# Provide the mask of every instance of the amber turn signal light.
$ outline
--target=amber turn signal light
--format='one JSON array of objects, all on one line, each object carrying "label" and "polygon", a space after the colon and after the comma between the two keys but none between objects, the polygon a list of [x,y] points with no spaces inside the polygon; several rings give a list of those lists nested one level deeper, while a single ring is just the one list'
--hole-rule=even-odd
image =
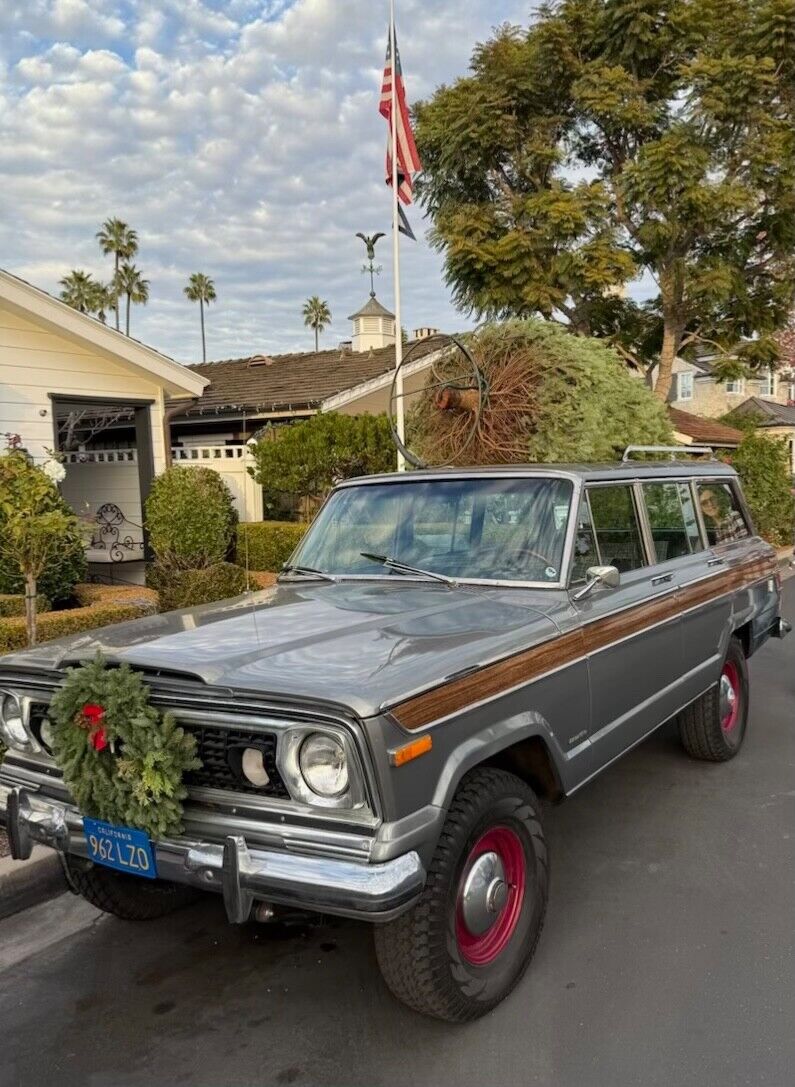
[{"label": "amber turn signal light", "polygon": [[398,767],[407,763],[426,753],[432,749],[432,739],[431,735],[427,734],[399,748],[390,751],[389,758],[391,765]]}]

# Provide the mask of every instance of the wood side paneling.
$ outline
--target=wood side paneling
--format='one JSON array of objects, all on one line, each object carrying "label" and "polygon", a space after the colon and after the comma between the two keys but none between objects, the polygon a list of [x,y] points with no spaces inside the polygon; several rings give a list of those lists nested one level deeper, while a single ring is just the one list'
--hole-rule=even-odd
[{"label": "wood side paneling", "polygon": [[458,679],[454,679],[392,707],[391,712],[404,729],[413,730],[530,681],[554,669],[574,662],[615,642],[638,633],[647,628],[677,617],[682,612],[732,591],[736,591],[776,572],[775,560],[753,558],[737,567],[719,572],[706,579],[670,592],[664,596],[626,608],[614,614],[487,665]]}]

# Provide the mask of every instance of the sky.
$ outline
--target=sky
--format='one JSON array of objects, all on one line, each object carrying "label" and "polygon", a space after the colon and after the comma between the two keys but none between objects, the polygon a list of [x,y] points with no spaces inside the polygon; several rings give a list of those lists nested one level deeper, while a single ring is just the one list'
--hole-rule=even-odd
[{"label": "sky", "polygon": [[[351,336],[349,317],[366,299],[370,285],[360,271],[365,254],[356,232],[387,231],[376,252],[384,268],[376,283],[379,299],[392,307],[391,200],[383,179],[386,125],[377,108],[388,26],[388,0],[0,0],[0,266],[53,293],[68,270],[79,267],[107,280],[112,267],[93,237],[106,216],[119,216],[137,230],[141,242],[136,262],[150,283],[150,304],[133,309],[131,334],[183,362],[200,360],[199,309],[181,294],[190,274],[200,270],[214,279],[218,298],[207,314],[208,359],[311,349],[313,337],[300,316],[304,300],[315,293],[330,304],[333,320],[321,341],[329,347]],[[526,23],[534,0],[397,0],[398,40],[410,102],[430,95],[436,86],[466,72],[473,45],[502,22]],[[429,249],[420,208],[408,210],[419,241],[402,241],[403,326],[429,325],[452,331],[471,324],[453,308],[441,274],[441,258]]]}]

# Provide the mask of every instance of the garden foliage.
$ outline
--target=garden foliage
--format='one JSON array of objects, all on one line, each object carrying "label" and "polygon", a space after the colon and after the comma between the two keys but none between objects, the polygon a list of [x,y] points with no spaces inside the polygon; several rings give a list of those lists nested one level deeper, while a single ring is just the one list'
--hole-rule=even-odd
[{"label": "garden foliage", "polygon": [[161,610],[166,611],[208,603],[236,596],[244,592],[247,587],[245,571],[237,564],[222,562],[205,567],[187,570],[175,569],[159,564],[152,564],[147,573],[147,584],[158,593]]},{"label": "garden foliage", "polygon": [[253,571],[263,571],[278,572],[289,558],[308,528],[308,524],[291,522],[266,521],[257,523],[243,523],[238,526],[236,560],[242,566],[246,566]]},{"label": "garden foliage", "polygon": [[33,563],[40,571],[36,577],[37,591],[55,604],[71,598],[76,583],[85,578],[86,566],[83,536],[77,519],[53,482],[42,469],[34,465],[27,453],[17,449],[0,454],[0,593],[16,595],[24,593],[25,580],[21,565]]},{"label": "garden foliage", "polygon": [[724,457],[738,472],[757,533],[776,546],[787,546],[793,544],[793,531],[795,524],[795,500],[793,496],[787,442],[766,436],[763,431],[749,431],[745,436],[737,449]]},{"label": "garden foliage", "polygon": [[386,415],[369,415],[351,416],[333,413],[322,413],[292,425],[268,429],[253,450],[256,460],[253,476],[265,491],[266,505],[271,509],[280,496],[287,495],[299,500],[323,497],[333,485],[343,479],[393,470],[396,463],[396,452]]},{"label": "garden foliage", "polygon": [[220,475],[211,469],[173,466],[155,479],[146,502],[145,518],[151,546],[158,562],[173,569],[196,569],[222,562],[227,558],[237,519],[230,492]]}]

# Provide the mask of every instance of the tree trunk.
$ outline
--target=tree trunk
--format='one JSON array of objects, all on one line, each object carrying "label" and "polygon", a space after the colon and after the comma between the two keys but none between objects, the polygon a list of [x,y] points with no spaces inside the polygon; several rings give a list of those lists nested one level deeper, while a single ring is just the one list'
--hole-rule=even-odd
[{"label": "tree trunk", "polygon": [[203,310],[203,301],[200,297],[200,316],[201,328],[202,350],[202,361],[206,362],[205,328]]},{"label": "tree trunk", "polygon": [[129,292],[126,297],[126,334],[129,338],[130,332],[130,311],[131,297]]},{"label": "tree trunk", "polygon": [[37,615],[36,610],[37,582],[36,578],[29,574],[25,574],[25,610],[27,641],[29,648],[35,647],[37,639]]},{"label": "tree trunk", "polygon": [[314,328],[315,346],[315,353],[318,353],[319,349],[319,333],[318,328],[315,324]]},{"label": "tree trunk", "polygon": [[684,287],[684,275],[681,263],[674,261],[671,265],[661,270],[659,278],[663,324],[663,339],[654,393],[664,404],[668,398],[672,384],[673,364],[679,350],[683,327],[682,311]]},{"label": "tree trunk", "polygon": [[669,397],[673,376],[673,364],[677,354],[680,340],[680,330],[670,319],[664,319],[663,341],[659,361],[658,371],[654,391],[658,399],[665,403]]},{"label": "tree trunk", "polygon": [[119,264],[119,254],[116,250],[115,255],[114,288],[115,312],[115,324],[116,330],[120,330],[120,316],[119,297],[117,287]]}]

